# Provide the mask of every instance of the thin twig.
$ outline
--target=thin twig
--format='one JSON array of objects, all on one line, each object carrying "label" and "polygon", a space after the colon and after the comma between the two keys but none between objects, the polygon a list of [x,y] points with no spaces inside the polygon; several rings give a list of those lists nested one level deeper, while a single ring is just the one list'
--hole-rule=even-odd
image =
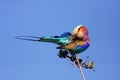
[{"label": "thin twig", "polygon": [[78,66],[83,79],[84,80],[86,80],[85,76],[82,70],[82,67],[79,61],[79,58],[75,58],[77,59]]},{"label": "thin twig", "polygon": [[67,59],[72,66],[73,64],[73,66],[78,68],[78,66],[71,62],[68,57],[66,57],[66,61]]}]

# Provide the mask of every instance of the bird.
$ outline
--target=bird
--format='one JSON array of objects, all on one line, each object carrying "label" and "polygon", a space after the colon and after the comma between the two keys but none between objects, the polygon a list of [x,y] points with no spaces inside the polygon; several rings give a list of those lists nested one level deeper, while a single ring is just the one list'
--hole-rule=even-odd
[{"label": "bird", "polygon": [[90,45],[90,40],[87,27],[84,25],[79,25],[75,27],[72,32],[65,32],[62,34],[58,36],[59,35],[55,36],[57,35],[53,36],[43,36],[39,37],[33,36],[16,36],[15,38],[17,39],[26,40],[40,42],[45,42],[54,43],[58,45],[56,48],[57,49],[59,49],[59,55],[58,53],[59,58],[64,58],[68,60],[69,60],[70,63],[76,67],[78,67],[82,76],[83,80],[87,80],[86,79],[82,70],[82,68],[89,69],[93,69],[94,67],[94,62],[89,60],[88,62],[82,62],[83,60],[81,58],[77,57],[77,54],[81,54],[83,52],[87,50]]},{"label": "bird", "polygon": [[[77,54],[81,53],[87,49],[90,45],[90,39],[88,35],[88,30],[85,25],[79,25],[75,27],[72,32],[65,32],[62,34],[58,36],[54,35],[56,36],[43,36],[39,37],[33,36],[17,36],[15,37],[16,39],[27,40],[31,41],[44,42],[54,43],[58,45],[58,46],[55,48],[60,49],[60,53],[63,54],[65,53],[66,54],[70,53],[70,55],[75,56]],[[60,56],[62,57],[61,54]]]}]

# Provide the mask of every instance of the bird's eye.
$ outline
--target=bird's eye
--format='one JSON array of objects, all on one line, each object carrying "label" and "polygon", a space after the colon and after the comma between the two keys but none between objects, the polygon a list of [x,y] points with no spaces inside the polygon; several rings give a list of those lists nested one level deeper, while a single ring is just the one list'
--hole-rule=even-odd
[{"label": "bird's eye", "polygon": [[79,32],[81,28],[78,28],[78,30]]},{"label": "bird's eye", "polygon": [[75,33],[73,36],[73,39],[76,39],[77,37],[77,35]]}]

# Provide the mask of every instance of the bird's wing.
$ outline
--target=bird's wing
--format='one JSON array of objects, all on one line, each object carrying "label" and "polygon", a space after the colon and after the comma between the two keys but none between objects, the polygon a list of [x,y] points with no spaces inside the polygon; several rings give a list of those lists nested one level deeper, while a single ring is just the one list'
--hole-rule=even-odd
[{"label": "bird's wing", "polygon": [[44,36],[40,38],[40,41],[43,42],[48,42],[55,43],[59,45],[64,45],[68,44],[70,40],[68,39],[70,38],[65,37],[53,36]]},{"label": "bird's wing", "polygon": [[66,45],[70,43],[71,33],[69,32],[65,32],[59,36],[45,36],[41,37],[41,39],[40,40],[44,42],[50,42],[55,43],[59,45]]}]

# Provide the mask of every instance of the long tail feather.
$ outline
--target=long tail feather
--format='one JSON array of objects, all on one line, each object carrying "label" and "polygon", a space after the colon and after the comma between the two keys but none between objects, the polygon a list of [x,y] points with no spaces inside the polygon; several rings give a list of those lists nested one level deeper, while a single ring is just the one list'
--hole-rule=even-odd
[{"label": "long tail feather", "polygon": [[30,36],[16,36],[15,39],[25,40],[32,41],[40,41],[40,37]]},{"label": "long tail feather", "polygon": [[26,40],[31,41],[44,42],[49,42],[58,44],[62,44],[58,41],[60,41],[60,38],[59,37],[49,36],[35,37],[37,36],[16,36],[15,39]]}]

